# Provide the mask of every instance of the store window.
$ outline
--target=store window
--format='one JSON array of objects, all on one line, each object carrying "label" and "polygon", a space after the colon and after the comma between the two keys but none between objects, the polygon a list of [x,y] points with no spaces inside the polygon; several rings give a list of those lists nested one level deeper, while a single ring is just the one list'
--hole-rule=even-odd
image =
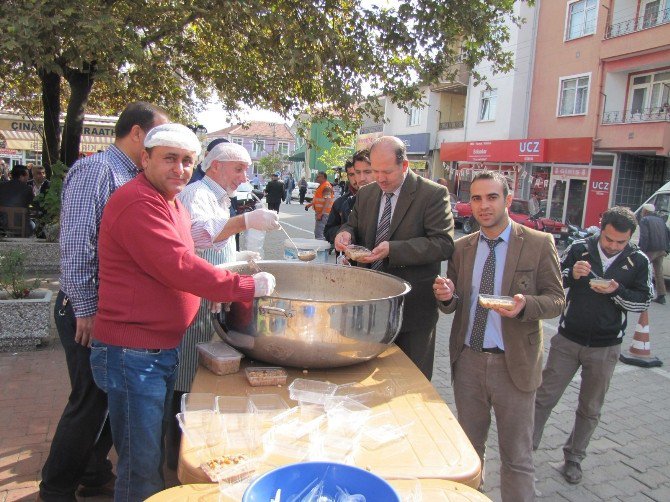
[{"label": "store window", "polygon": [[490,121],[495,120],[496,109],[497,99],[497,90],[495,89],[481,91],[480,99],[479,121]]},{"label": "store window", "polygon": [[566,25],[566,34],[565,39],[570,40],[595,33],[597,21],[597,12],[598,4],[596,0],[578,0],[568,4],[568,17]]},{"label": "store window", "polygon": [[279,153],[283,155],[288,155],[289,151],[289,143],[287,142],[278,142],[277,151]]},{"label": "store window", "polygon": [[560,85],[559,116],[585,115],[587,110],[589,84],[590,74],[568,77],[560,79]]},{"label": "store window", "polygon": [[408,116],[407,125],[410,126],[415,126],[420,124],[420,117],[421,109],[417,107],[412,107],[409,109]]}]

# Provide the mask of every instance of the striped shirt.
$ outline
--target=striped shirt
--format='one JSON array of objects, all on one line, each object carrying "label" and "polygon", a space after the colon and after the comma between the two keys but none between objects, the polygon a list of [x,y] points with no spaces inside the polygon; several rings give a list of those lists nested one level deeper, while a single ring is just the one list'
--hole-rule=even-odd
[{"label": "striped shirt", "polygon": [[211,249],[222,250],[228,246],[230,238],[217,242],[213,241],[221,232],[230,218],[230,209],[231,203],[230,198],[225,190],[209,176],[205,176],[200,180],[186,186],[178,196],[179,200],[188,210],[191,216],[191,233],[196,249]]},{"label": "striped shirt", "polygon": [[105,151],[77,161],[69,171],[63,184],[60,229],[61,288],[72,304],[76,317],[86,317],[94,315],[97,311],[98,299],[98,239],[103,210],[109,198],[114,191],[135,177],[139,171],[133,161],[114,144]]}]

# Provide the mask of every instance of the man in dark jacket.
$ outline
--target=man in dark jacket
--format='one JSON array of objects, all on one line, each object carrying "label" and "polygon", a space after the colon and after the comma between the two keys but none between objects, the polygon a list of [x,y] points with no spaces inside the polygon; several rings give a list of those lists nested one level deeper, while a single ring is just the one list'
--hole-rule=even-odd
[{"label": "man in dark jacket", "polygon": [[565,479],[572,484],[578,484],[582,478],[581,461],[586,457],[586,449],[599,421],[601,409],[621,350],[621,344],[627,324],[627,312],[642,312],[647,309],[653,296],[651,269],[648,258],[638,247],[629,242],[637,226],[635,215],[626,207],[613,207],[602,215],[600,235],[576,241],[564,252],[561,261],[563,286],[569,289],[566,299],[566,306],[559,323],[558,334],[552,338],[547,363],[542,375],[542,384],[536,393],[533,444],[534,450],[539,447],[544,427],[553,409],[581,365],[582,378],[574,427],[563,449],[565,461],[562,472]]},{"label": "man in dark jacket", "polygon": [[278,214],[279,210],[279,207],[284,196],[284,184],[279,181],[279,173],[274,173],[271,177],[271,181],[267,183],[265,190],[268,209],[276,211]]},{"label": "man in dark jacket", "polygon": [[657,295],[654,301],[660,304],[666,304],[665,296],[666,290],[663,269],[663,262],[665,257],[670,249],[670,230],[667,226],[665,220],[655,212],[655,206],[652,204],[643,204],[641,214],[642,217],[639,224],[639,248],[646,254],[653,266],[655,287]]},{"label": "man in dark jacket", "polygon": [[[33,193],[32,189],[28,184],[29,176],[27,166],[16,164],[11,171],[11,180],[0,184],[0,206],[29,209],[30,204],[33,202]],[[31,235],[35,227],[34,223],[26,214],[24,232],[25,237]],[[0,219],[0,228],[4,226],[3,219]]]}]

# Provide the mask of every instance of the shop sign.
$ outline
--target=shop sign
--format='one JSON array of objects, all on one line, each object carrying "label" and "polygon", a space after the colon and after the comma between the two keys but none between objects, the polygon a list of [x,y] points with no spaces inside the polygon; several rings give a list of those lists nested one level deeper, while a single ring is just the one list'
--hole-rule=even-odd
[{"label": "shop sign", "polygon": [[598,225],[601,214],[609,208],[609,204],[611,192],[611,184],[613,171],[610,169],[591,169],[590,173],[588,189],[588,194],[584,224],[585,227],[594,225]]},{"label": "shop sign", "polygon": [[586,178],[589,174],[589,168],[585,167],[553,167],[553,172],[554,176],[569,177],[581,177]]},{"label": "shop sign", "polygon": [[14,156],[18,155],[18,151],[13,149],[1,148],[0,149],[0,156]]},{"label": "shop sign", "polygon": [[383,132],[375,132],[373,133],[361,134],[357,136],[356,143],[356,150],[358,151],[364,149],[369,149],[373,141],[379,137],[383,136]]},{"label": "shop sign", "polygon": [[418,134],[406,135],[402,135],[396,136],[406,145],[406,149],[408,154],[420,154],[424,155],[428,153],[430,140],[430,133],[420,133]]},{"label": "shop sign", "polygon": [[[22,132],[43,133],[43,122],[38,122],[15,120],[4,120],[0,122],[0,129]],[[104,126],[106,125],[96,125],[84,124],[82,131],[83,135],[101,136],[114,138],[115,134],[114,125]],[[61,123],[59,127],[59,134],[62,133],[63,124]]]},{"label": "shop sign", "polygon": [[545,159],[545,139],[525,139],[521,140],[509,140],[487,141],[469,142],[467,148],[467,160],[477,162],[491,161],[492,162],[543,162]]}]

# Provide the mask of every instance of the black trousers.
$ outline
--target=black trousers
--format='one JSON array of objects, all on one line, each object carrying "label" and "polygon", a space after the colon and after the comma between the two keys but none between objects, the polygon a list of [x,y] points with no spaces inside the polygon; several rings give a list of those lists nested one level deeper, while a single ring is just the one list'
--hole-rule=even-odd
[{"label": "black trousers", "polygon": [[272,201],[268,200],[267,203],[268,209],[271,210],[276,211],[278,214],[281,201],[282,200],[276,201]]},{"label": "black trousers", "polygon": [[107,396],[94,382],[90,365],[90,349],[75,342],[76,319],[70,302],[63,310],[64,293],[60,291],[57,297],[54,316],[58,333],[65,352],[71,387],[71,392],[53,438],[49,455],[42,470],[42,480],[40,484],[40,497],[46,501],[76,501],[75,492],[79,484],[91,487],[104,485],[113,478],[112,465],[107,457],[112,445],[112,437],[107,414]]},{"label": "black trousers", "polygon": [[434,360],[435,347],[436,325],[426,327],[411,329],[407,329],[400,331],[394,343],[411,359],[429,381],[432,379]]},{"label": "black trousers", "polygon": [[302,204],[304,203],[307,189],[300,189],[299,192],[299,203]]}]

